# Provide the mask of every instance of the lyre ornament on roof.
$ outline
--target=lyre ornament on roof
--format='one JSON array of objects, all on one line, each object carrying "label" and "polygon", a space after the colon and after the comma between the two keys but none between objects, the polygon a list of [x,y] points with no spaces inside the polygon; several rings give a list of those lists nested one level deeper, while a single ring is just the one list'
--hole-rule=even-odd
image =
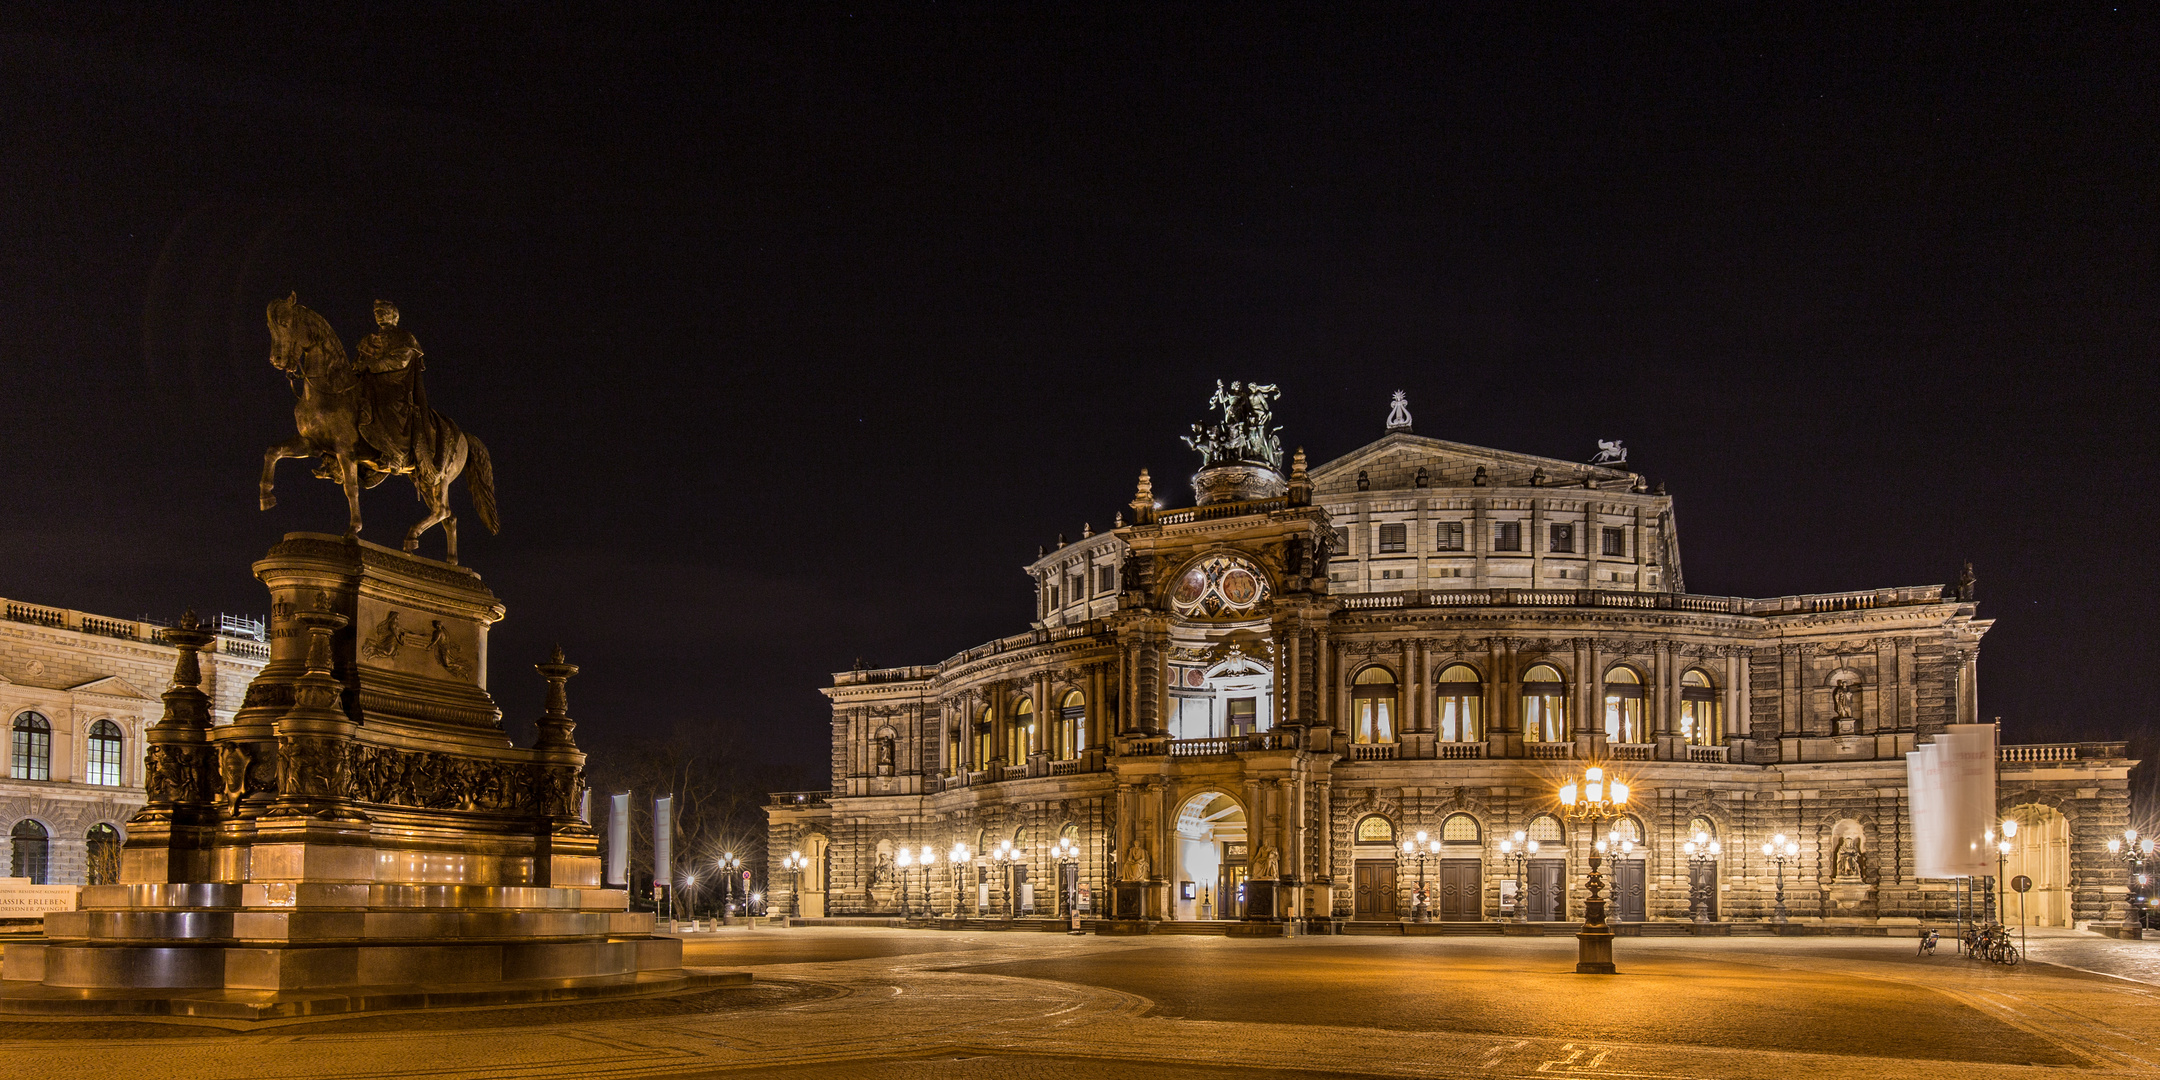
[{"label": "lyre ornament on roof", "polygon": [[1621,440],[1609,440],[1598,439],[1599,450],[1589,463],[1595,465],[1614,465],[1627,463],[1627,451]]},{"label": "lyre ornament on roof", "polygon": [[1412,427],[1412,419],[1405,391],[1396,390],[1391,398],[1390,409],[1386,422],[1386,428],[1391,431],[1408,429]]},{"label": "lyre ornament on roof", "polygon": [[1221,417],[1213,424],[1192,426],[1192,434],[1182,437],[1187,445],[1203,456],[1202,468],[1245,462],[1265,465],[1279,472],[1283,466],[1278,427],[1270,427],[1273,400],[1279,397],[1279,389],[1273,384],[1231,382],[1227,390],[1219,379],[1217,388],[1209,403],[1210,407],[1219,411]]}]

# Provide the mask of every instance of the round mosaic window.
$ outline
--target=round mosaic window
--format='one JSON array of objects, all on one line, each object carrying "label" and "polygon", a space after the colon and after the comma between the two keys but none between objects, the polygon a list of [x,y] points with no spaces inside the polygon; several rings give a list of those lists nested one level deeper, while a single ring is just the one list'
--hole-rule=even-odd
[{"label": "round mosaic window", "polygon": [[1242,614],[1251,610],[1267,599],[1269,590],[1262,572],[1246,560],[1232,555],[1221,554],[1208,557],[1189,568],[1172,589],[1172,608],[1180,615],[1207,617]]}]

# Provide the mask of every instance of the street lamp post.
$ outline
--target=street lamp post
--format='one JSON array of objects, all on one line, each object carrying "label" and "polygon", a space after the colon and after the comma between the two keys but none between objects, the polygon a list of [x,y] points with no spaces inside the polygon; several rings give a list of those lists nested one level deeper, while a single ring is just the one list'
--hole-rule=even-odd
[{"label": "street lamp post", "polygon": [[1024,852],[1014,848],[1010,840],[1003,840],[992,855],[1003,871],[1003,882],[1005,893],[1006,919],[1017,918],[1017,898],[1014,894],[1014,873],[1016,868],[1024,864],[1025,860]]},{"label": "street lamp post", "polygon": [[2136,829],[2126,829],[2121,839],[2109,839],[2107,849],[2111,857],[2125,864],[2130,870],[2130,892],[2126,909],[2124,927],[2142,934],[2144,909],[2148,903],[2146,863],[2155,853],[2155,842],[2150,836],[2141,840]]},{"label": "street lamp post", "polygon": [[953,918],[958,919],[962,917],[962,903],[963,871],[970,861],[971,853],[966,844],[956,842],[948,854],[948,865],[951,867],[954,881],[953,902]]},{"label": "street lamp post", "polygon": [[1077,904],[1079,848],[1069,837],[1061,837],[1057,844],[1052,847],[1051,854],[1059,868],[1060,892],[1064,904],[1069,934],[1081,933],[1079,913]]},{"label": "street lamp post", "polygon": [[909,876],[915,861],[913,849],[903,846],[895,854],[894,861],[901,886],[900,913],[903,920],[909,918]]},{"label": "street lamp post", "polygon": [[1799,852],[1799,843],[1787,839],[1783,833],[1773,835],[1772,840],[1763,844],[1761,850],[1764,856],[1774,862],[1777,868],[1777,874],[1774,922],[1785,923],[1789,921],[1789,913],[1785,902],[1784,881],[1784,868],[1789,861],[1796,860]]},{"label": "street lamp post", "polygon": [[1413,905],[1413,922],[1430,922],[1428,897],[1426,885],[1425,868],[1429,857],[1437,856],[1441,846],[1439,841],[1428,839],[1428,834],[1422,830],[1415,833],[1415,839],[1402,841],[1401,847],[1404,855],[1415,858],[1418,869],[1417,887]]},{"label": "street lamp post", "polygon": [[[1602,880],[1599,872],[1604,844],[1600,842],[1592,846],[1586,883],[1585,920],[1578,934],[1578,974],[1614,974],[1616,970],[1612,957],[1613,933],[1606,921],[1606,903],[1601,894]],[[1625,808],[1629,795],[1629,785],[1616,779],[1607,782],[1603,768],[1591,765],[1586,769],[1580,782],[1570,778],[1560,789],[1559,796],[1565,813],[1571,820],[1588,825],[1594,836],[1597,823],[1618,816]]]},{"label": "street lamp post", "polygon": [[789,916],[799,916],[799,885],[801,872],[807,865],[807,859],[798,851],[793,851],[783,859],[783,867],[788,871],[790,878]]},{"label": "street lamp post", "polygon": [[717,868],[721,871],[723,890],[721,913],[721,920],[723,925],[729,924],[734,874],[742,866],[742,860],[731,852],[723,854],[716,862]]},{"label": "street lamp post", "polygon": [[1500,840],[1499,849],[1504,861],[1512,859],[1515,888],[1514,920],[1518,922],[1527,922],[1527,898],[1524,886],[1524,876],[1527,858],[1538,853],[1540,842],[1526,838],[1526,833],[1518,829],[1512,837]]},{"label": "street lamp post", "polygon": [[1709,904],[1714,883],[1713,874],[1704,872],[1713,866],[1721,852],[1721,843],[1709,837],[1706,831],[1698,830],[1693,837],[1682,845],[1688,860],[1690,871],[1691,908],[1695,922],[1706,923],[1711,921]]}]

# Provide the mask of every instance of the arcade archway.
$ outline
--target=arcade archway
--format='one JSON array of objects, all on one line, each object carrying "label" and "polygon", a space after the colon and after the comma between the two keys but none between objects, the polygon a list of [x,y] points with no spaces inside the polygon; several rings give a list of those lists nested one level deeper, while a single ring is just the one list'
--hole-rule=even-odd
[{"label": "arcade archway", "polygon": [[2009,885],[2020,874],[2031,879],[2031,888],[2022,899],[2022,916],[2027,926],[2070,927],[2071,921],[2069,834],[2067,818],[2058,810],[2041,804],[2026,804],[2010,808],[2004,816],[2019,823],[2018,834],[2010,839],[2012,850],[2004,861],[1999,912],[2004,922],[2014,924],[2020,919],[2020,897]]},{"label": "arcade archway", "polygon": [[1229,919],[1240,917],[1241,888],[1248,874],[1248,840],[1246,812],[1236,800],[1221,792],[1207,792],[1189,798],[1179,809],[1172,841],[1171,915],[1176,920]]}]

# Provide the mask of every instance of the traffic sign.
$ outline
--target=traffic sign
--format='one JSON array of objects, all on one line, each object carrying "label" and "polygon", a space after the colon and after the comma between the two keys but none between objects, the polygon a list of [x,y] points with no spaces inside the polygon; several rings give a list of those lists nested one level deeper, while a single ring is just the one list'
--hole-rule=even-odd
[{"label": "traffic sign", "polygon": [[2032,887],[2032,882],[2029,876],[2020,874],[2013,877],[2010,884],[2013,889],[2020,893],[2027,893]]}]

